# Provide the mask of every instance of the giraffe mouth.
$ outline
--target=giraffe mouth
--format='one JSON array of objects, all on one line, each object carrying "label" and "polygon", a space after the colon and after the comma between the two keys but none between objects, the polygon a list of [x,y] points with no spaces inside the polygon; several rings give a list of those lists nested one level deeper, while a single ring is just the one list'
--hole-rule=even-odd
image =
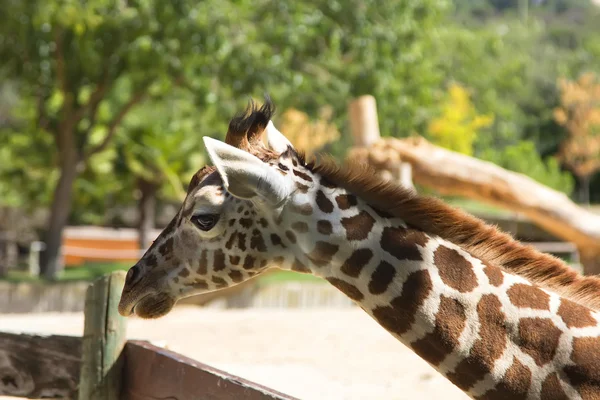
[{"label": "giraffe mouth", "polygon": [[170,312],[174,305],[176,300],[166,293],[148,293],[139,298],[132,301],[123,295],[119,304],[118,310],[121,315],[125,317],[128,317],[134,314],[143,319],[152,319],[161,317]]}]

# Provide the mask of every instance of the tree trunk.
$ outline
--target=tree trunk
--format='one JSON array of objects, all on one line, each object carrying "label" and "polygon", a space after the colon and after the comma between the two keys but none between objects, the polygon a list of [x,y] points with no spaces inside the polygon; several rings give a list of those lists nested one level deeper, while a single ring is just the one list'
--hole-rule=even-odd
[{"label": "tree trunk", "polygon": [[60,252],[62,244],[62,235],[64,228],[67,224],[72,204],[73,186],[78,173],[77,169],[78,165],[76,156],[69,157],[61,163],[60,177],[55,189],[51,207],[48,227],[44,238],[45,248],[41,254],[40,267],[41,274],[45,279],[54,280],[63,267],[60,257]]},{"label": "tree trunk", "polygon": [[140,190],[141,194],[138,205],[139,211],[138,240],[140,252],[145,252],[145,250],[149,248],[154,238],[152,236],[152,231],[155,227],[156,197],[158,186],[156,183],[150,182],[143,179],[138,179],[138,189]]},{"label": "tree trunk", "polygon": [[591,175],[580,176],[579,183],[580,184],[579,191],[580,199],[579,199],[582,204],[589,205],[590,201],[590,187]]},{"label": "tree trunk", "polygon": [[383,139],[368,149],[360,148],[353,149],[349,154],[349,158],[366,161],[379,170],[389,170],[400,161],[411,163],[415,182],[434,189],[445,195],[457,195],[482,201],[521,213],[543,228],[557,237],[574,243],[578,248],[586,275],[600,273],[600,215],[595,214],[571,201],[565,194],[551,189],[524,175],[506,170],[494,164],[444,149],[433,145],[422,138],[400,139]]}]

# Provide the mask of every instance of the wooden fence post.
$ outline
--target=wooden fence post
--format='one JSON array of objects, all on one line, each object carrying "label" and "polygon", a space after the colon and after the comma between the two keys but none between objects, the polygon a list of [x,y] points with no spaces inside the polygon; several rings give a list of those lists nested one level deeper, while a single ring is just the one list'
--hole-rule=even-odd
[{"label": "wooden fence post", "polygon": [[125,280],[125,271],[118,271],[100,278],[90,285],[86,293],[85,308],[85,319],[82,349],[82,359],[78,400],[118,400],[120,396],[123,361],[122,351],[126,342],[126,320],[118,314],[117,307]]},{"label": "wooden fence post", "polygon": [[374,97],[370,95],[363,95],[351,101],[348,106],[348,113],[351,131],[353,137],[354,145],[361,147],[367,147],[377,142],[380,138],[376,101]]}]

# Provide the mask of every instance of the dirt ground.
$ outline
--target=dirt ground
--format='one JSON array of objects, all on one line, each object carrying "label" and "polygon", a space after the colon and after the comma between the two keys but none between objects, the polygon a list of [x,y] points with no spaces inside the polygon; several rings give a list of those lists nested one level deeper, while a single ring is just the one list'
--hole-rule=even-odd
[{"label": "dirt ground", "polygon": [[[128,325],[129,339],[146,339],[215,367],[302,399],[310,400],[400,399],[441,398],[445,400],[466,399],[466,396],[385,331],[360,309],[254,309],[232,310],[205,309],[189,306],[181,306],[162,319],[150,321],[131,319]],[[79,313],[55,314],[0,315],[0,331],[51,334],[81,335],[83,327],[83,315]]]}]

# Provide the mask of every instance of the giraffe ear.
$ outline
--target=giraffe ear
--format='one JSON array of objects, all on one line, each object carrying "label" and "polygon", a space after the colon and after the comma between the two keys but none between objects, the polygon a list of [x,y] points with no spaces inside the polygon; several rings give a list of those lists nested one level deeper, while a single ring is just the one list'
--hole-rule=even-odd
[{"label": "giraffe ear", "polygon": [[280,154],[286,151],[289,147],[294,148],[290,141],[275,127],[272,121],[269,121],[265,130],[267,139],[268,145],[271,149]]},{"label": "giraffe ear", "polygon": [[204,143],[210,158],[217,169],[227,190],[234,196],[245,199],[260,198],[271,204],[277,204],[283,201],[291,192],[289,182],[278,172],[255,156],[245,151],[209,137],[203,137]]}]

